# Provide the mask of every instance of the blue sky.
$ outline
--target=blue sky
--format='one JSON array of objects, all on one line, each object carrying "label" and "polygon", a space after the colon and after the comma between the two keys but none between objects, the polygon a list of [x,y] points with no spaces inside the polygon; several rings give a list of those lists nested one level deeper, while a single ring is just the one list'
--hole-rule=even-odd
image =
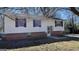
[{"label": "blue sky", "polygon": [[[74,18],[76,17],[75,23],[79,24],[79,16],[75,15],[74,13],[68,10],[60,10],[56,12],[56,16],[55,17],[59,18],[64,20],[69,20],[69,19],[72,19],[72,15]],[[74,16],[73,16],[74,15]]]},{"label": "blue sky", "polygon": [[63,19],[67,19],[71,18],[71,17],[73,13],[68,10],[60,10],[56,12],[56,16],[55,17]]}]

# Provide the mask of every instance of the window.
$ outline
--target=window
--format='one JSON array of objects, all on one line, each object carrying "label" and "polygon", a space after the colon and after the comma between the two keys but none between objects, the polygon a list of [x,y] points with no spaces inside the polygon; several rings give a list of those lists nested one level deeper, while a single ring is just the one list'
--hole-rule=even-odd
[{"label": "window", "polygon": [[33,20],[33,27],[41,27],[41,20]]},{"label": "window", "polygon": [[17,18],[15,23],[16,25],[16,27],[26,27],[26,19],[19,19]]},{"label": "window", "polygon": [[60,21],[61,20],[56,20],[55,22],[55,26],[63,26],[63,21],[62,20]]}]

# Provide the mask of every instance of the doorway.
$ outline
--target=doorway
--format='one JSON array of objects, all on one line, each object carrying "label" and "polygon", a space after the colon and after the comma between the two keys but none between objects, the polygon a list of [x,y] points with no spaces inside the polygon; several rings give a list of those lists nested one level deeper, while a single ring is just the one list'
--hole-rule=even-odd
[{"label": "doorway", "polygon": [[47,26],[47,36],[51,36],[53,30],[53,26]]}]

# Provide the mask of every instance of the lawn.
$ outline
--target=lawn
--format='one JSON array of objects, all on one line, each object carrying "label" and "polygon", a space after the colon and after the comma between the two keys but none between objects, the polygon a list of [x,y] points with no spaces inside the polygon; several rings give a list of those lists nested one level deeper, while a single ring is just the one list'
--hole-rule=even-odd
[{"label": "lawn", "polygon": [[[75,41],[71,40],[72,41],[65,41],[57,42],[46,44],[44,44],[36,46],[25,47],[21,48],[13,49],[7,49],[8,51],[79,51],[79,41]],[[6,50],[6,49],[5,49],[5,50]]]}]

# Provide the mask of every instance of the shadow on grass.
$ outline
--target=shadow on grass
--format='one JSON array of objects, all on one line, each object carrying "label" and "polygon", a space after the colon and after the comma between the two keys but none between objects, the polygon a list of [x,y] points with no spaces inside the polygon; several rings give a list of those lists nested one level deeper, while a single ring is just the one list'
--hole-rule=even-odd
[{"label": "shadow on grass", "polygon": [[18,40],[10,40],[12,41],[5,40],[1,40],[0,43],[0,49],[12,49],[25,47],[34,46],[38,46],[39,45],[52,43],[56,42],[69,41],[73,41],[71,40],[78,41],[79,41],[79,38],[66,37],[68,38],[60,39],[54,39],[50,38],[38,39],[30,39],[26,40],[28,39]]}]

